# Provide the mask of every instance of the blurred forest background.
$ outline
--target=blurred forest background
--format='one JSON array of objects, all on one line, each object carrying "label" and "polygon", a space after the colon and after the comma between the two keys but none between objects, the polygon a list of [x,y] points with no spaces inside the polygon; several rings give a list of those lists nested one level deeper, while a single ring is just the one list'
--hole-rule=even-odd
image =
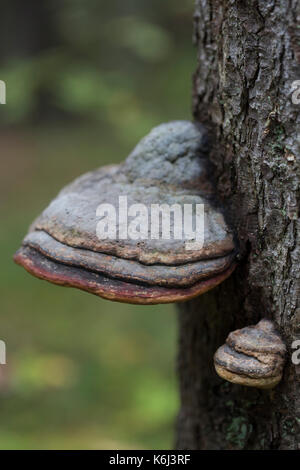
[{"label": "blurred forest background", "polygon": [[7,344],[7,365],[0,366],[0,449],[7,449],[90,449],[173,448],[173,429],[179,402],[175,372],[176,338],[176,315],[173,306],[153,306],[141,307],[112,303],[73,289],[62,289],[34,278],[12,263],[12,255],[18,247],[30,223],[45,207],[63,186],[82,173],[102,165],[123,160],[140,138],[155,125],[168,120],[190,118],[190,86],[196,53],[192,46],[192,24],[193,0],[26,0],[2,0],[0,20],[0,78],[7,84],[7,105],[0,105],[1,141],[0,174],[1,249],[0,338]]}]

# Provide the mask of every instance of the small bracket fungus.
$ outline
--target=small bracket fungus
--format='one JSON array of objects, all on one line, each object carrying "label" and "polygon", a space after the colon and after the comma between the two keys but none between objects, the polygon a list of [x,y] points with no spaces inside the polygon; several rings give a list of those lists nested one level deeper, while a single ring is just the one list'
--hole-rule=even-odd
[{"label": "small bracket fungus", "polygon": [[[195,297],[219,284],[231,274],[235,266],[236,249],[232,232],[228,226],[216,201],[213,186],[210,182],[206,150],[206,136],[203,128],[188,121],[175,121],[155,128],[139,143],[123,164],[107,166],[84,175],[62,190],[56,198],[33,224],[20,249],[15,256],[15,261],[36,277],[61,285],[75,287],[111,300],[141,304],[152,304],[183,301]],[[170,208],[168,218],[170,225],[170,233],[177,233],[176,237],[160,237],[161,229],[155,232],[147,218],[143,226],[132,230],[128,224],[127,208],[133,207],[136,215],[144,209],[151,211],[154,204],[159,211],[165,207]],[[196,243],[194,249],[186,249],[192,239],[185,232],[178,236],[178,219],[181,224],[186,204],[193,207],[204,205],[204,242],[200,245]],[[112,208],[112,218],[116,225],[111,228],[109,235],[100,237],[98,231],[100,216]],[[176,211],[180,214],[179,219],[174,216]],[[120,198],[123,204],[120,209]]]},{"label": "small bracket fungus", "polygon": [[225,344],[216,351],[214,358],[214,362],[216,371],[220,377],[230,382],[237,384],[265,389],[272,388],[276,386],[281,380],[285,361],[286,347],[282,340],[273,323],[269,320],[263,319],[256,325],[243,328],[230,333]]}]

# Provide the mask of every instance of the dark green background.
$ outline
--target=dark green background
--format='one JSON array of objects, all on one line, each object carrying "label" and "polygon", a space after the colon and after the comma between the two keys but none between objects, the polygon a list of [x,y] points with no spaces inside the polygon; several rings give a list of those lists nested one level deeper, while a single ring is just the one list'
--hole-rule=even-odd
[{"label": "dark green background", "polygon": [[1,5],[0,32],[0,79],[7,82],[7,104],[0,106],[1,135],[0,172],[1,249],[0,338],[7,344],[7,365],[0,367],[0,449],[45,448],[92,449],[171,448],[173,444],[173,429],[179,402],[175,371],[176,343],[176,316],[174,306],[155,306],[141,307],[109,302],[76,290],[60,288],[33,278],[12,262],[12,255],[19,245],[29,225],[63,186],[82,173],[101,165],[123,160],[138,140],[157,124],[174,119],[190,119],[190,104],[191,76],[195,66],[195,51],[192,46],[192,0],[138,0],[134,1],[64,0],[31,0],[26,2],[2,0]]}]

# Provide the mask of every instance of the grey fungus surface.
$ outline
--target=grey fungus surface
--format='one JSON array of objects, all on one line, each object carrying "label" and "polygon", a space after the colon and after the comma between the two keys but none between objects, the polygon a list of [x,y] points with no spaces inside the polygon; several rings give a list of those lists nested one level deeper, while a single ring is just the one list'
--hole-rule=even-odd
[{"label": "grey fungus surface", "polygon": [[[57,284],[80,288],[105,298],[124,302],[148,304],[182,301],[192,298],[216,286],[230,275],[235,266],[236,248],[233,235],[215,198],[206,152],[206,133],[202,127],[187,121],[176,121],[155,127],[135,148],[123,164],[106,166],[85,174],[63,189],[40,216],[35,220],[14,260],[35,276]],[[102,204],[109,204],[118,208],[120,196],[126,196],[128,207],[133,204],[142,204],[148,208],[153,204],[177,205],[183,210],[185,205],[204,204],[204,243],[201,249],[187,250],[186,245],[189,241],[184,234],[182,238],[153,239],[148,227],[148,237],[138,240],[130,239],[99,239],[96,229],[99,218],[97,208]],[[175,218],[171,218],[171,233],[174,228]]]},{"label": "grey fungus surface", "polygon": [[281,380],[284,366],[286,351],[286,347],[274,325],[270,320],[263,319],[256,325],[243,328],[230,333],[225,344],[218,349],[214,357],[214,362],[216,371],[220,377],[230,382],[242,385],[259,388],[266,389],[275,387]]}]

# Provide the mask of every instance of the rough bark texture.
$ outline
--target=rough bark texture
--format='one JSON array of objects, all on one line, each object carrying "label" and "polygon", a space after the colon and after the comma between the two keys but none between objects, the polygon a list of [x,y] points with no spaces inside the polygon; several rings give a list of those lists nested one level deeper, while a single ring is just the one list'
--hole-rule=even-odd
[{"label": "rough bark texture", "polygon": [[[179,315],[180,333],[178,364],[181,394],[181,409],[178,420],[177,447],[181,449],[300,449],[300,366],[295,366],[291,361],[292,341],[299,339],[300,327],[300,245],[299,196],[300,167],[299,162],[299,106],[292,103],[291,83],[300,79],[300,0],[197,0],[194,21],[199,64],[194,78],[194,93],[193,106],[195,118],[207,126],[212,136],[211,159],[215,166],[216,188],[227,210],[228,217],[235,226],[240,246],[240,264],[235,273],[219,287],[195,300],[182,304]],[[263,317],[273,319],[286,342],[289,351],[283,381],[272,391],[261,391],[228,383],[217,377],[213,365],[213,354],[224,341],[230,331],[255,323]]]}]

